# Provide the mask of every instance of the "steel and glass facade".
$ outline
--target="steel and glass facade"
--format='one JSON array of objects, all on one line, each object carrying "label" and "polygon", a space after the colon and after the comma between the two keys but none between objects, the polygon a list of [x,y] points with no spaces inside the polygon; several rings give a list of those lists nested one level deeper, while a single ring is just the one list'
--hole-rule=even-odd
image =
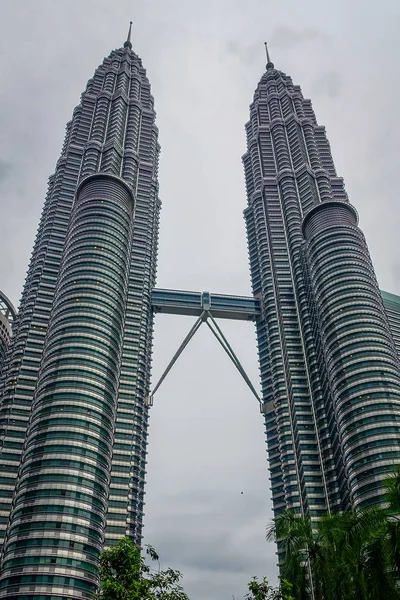
[{"label": "steel and glass facade", "polygon": [[349,202],[342,179],[337,176],[324,128],[318,125],[312,106],[291,79],[270,62],[257,87],[246,127],[247,151],[243,158],[249,207],[245,210],[253,291],[261,306],[261,316],[256,320],[274,512],[289,508],[316,518],[330,511],[380,503],[383,499],[382,481],[400,460],[400,369],[399,358],[364,237],[358,226],[357,213]]},{"label": "steel and glass facade", "polygon": [[3,542],[0,598],[90,598],[98,585],[97,558],[104,544],[112,544],[127,533],[138,545],[141,541],[148,419],[148,410],[143,399],[149,392],[153,314],[150,299],[155,280],[160,201],[158,195],[158,133],[149,82],[140,58],[133,52],[129,38],[124,47],[112,52],[96,70],[68,124],[62,153],[50,182],[2,380],[0,414],[0,531]]}]

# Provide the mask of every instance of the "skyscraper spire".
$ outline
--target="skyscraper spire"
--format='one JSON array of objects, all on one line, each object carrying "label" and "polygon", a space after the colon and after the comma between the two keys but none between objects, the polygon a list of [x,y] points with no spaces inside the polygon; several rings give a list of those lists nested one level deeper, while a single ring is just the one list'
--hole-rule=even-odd
[{"label": "skyscraper spire", "polygon": [[266,68],[267,70],[274,69],[274,65],[270,59],[267,43],[268,42],[264,42],[266,52],[267,60]]},{"label": "skyscraper spire", "polygon": [[127,39],[125,43],[124,42],[124,47],[129,47],[130,49],[132,48],[131,37],[132,25],[132,21],[130,21],[130,22]]}]

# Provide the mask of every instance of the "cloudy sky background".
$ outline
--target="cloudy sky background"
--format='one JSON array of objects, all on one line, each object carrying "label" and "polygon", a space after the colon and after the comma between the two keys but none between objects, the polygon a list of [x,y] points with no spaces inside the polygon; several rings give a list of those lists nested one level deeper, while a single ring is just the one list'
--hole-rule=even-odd
[{"label": "cloudy sky background", "polygon": [[[300,84],[306,97],[311,97],[319,123],[326,125],[338,173],[344,176],[349,197],[358,210],[382,289],[400,293],[400,265],[398,249],[400,226],[399,200],[400,136],[399,102],[400,8],[399,0],[311,0],[275,2],[264,0],[63,0],[0,0],[0,287],[17,305],[24,279],[49,176],[58,158],[66,125],[89,77],[112,48],[122,45],[130,18],[134,20],[133,44],[148,71],[157,110],[161,144],[160,189],[163,204],[160,239],[158,286],[239,294],[250,294],[247,252],[242,212],[246,202],[240,158],[245,149],[244,127],[252,94],[265,66],[263,43],[268,38],[273,62]],[[158,392],[151,415],[145,535],[161,554],[163,565],[182,569],[185,586],[193,600],[241,599],[248,580],[254,575],[276,577],[274,547],[265,542],[265,527],[271,516],[263,425],[255,400],[206,327],[200,331]],[[153,381],[157,379],[192,323],[190,318],[159,316],[156,321]],[[258,383],[254,328],[250,323],[221,323],[253,381]]]}]

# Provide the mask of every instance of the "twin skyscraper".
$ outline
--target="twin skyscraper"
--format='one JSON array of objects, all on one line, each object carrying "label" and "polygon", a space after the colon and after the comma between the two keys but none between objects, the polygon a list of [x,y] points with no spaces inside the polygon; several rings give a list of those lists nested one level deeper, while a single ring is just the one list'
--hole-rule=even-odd
[{"label": "twin skyscraper", "polygon": [[317,519],[325,513],[383,503],[382,481],[400,460],[400,298],[380,291],[355,208],[349,203],[342,179],[337,176],[324,128],[318,125],[310,101],[303,98],[301,88],[269,61],[257,87],[246,126],[247,151],[243,158],[247,192],[246,221],[254,299],[233,297],[155,290],[160,203],[158,187],[159,146],[153,99],[142,61],[132,49],[130,33],[122,48],[112,52],[96,70],[67,126],[65,141],[49,186],[12,337],[3,362],[0,395],[0,533],[3,542],[0,597],[15,600],[90,599],[98,586],[98,554],[126,534],[139,546],[142,534],[153,318],[165,298],[186,314],[208,311],[211,315],[237,318],[241,308],[256,324],[261,374],[262,410],[265,417],[274,512],[289,508]]}]

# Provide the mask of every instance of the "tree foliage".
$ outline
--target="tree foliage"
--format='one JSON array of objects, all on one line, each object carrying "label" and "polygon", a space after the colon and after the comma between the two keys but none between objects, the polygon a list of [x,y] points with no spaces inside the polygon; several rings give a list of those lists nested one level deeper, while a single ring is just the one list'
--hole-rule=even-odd
[{"label": "tree foliage", "polygon": [[153,570],[147,565],[138,548],[132,543],[128,537],[124,537],[114,546],[104,551],[100,558],[100,591],[93,597],[98,600],[189,600],[180,583],[182,576],[180,572],[169,568],[162,572],[159,567],[159,556],[151,546],[146,546],[146,552],[150,559],[158,563],[158,569]]},{"label": "tree foliage", "polygon": [[292,512],[287,511],[278,516],[267,532],[267,539],[276,539],[281,557],[281,575],[292,584],[292,593],[295,600],[377,600],[400,600],[400,469],[386,481],[387,495],[387,508],[378,507],[324,516],[317,523],[312,523],[309,517],[296,515]]},{"label": "tree foliage", "polygon": [[[157,563],[158,569],[151,569],[146,563],[138,548],[132,543],[128,537],[124,537],[114,546],[103,551],[100,558],[100,591],[94,595],[94,600],[189,600],[180,583],[182,576],[180,572],[169,568],[162,571],[160,567],[159,557],[153,546],[146,546],[146,553],[152,561]],[[288,581],[282,580],[279,588],[275,588],[269,585],[268,580],[264,577],[260,583],[255,576],[248,585],[249,593],[245,595],[245,600],[295,600],[291,594],[292,585]]]},{"label": "tree foliage", "polygon": [[291,594],[292,585],[285,580],[282,580],[279,588],[275,588],[269,585],[269,582],[265,576],[261,582],[258,581],[257,577],[254,577],[248,585],[249,593],[245,597],[246,600],[295,600]]}]

